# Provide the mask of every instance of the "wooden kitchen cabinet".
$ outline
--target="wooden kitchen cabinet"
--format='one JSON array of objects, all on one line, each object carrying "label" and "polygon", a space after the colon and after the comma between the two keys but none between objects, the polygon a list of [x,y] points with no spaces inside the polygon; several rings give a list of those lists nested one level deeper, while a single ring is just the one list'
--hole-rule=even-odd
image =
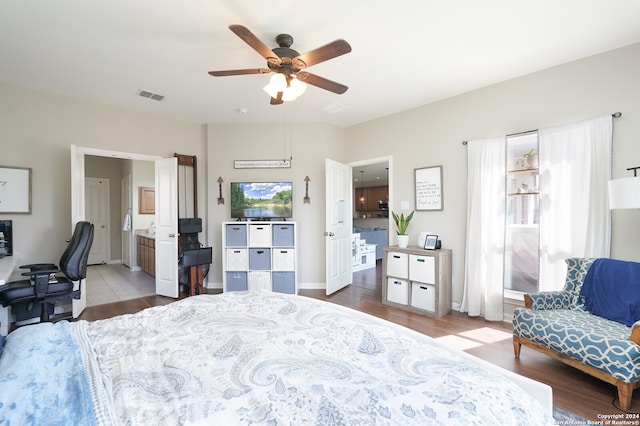
[{"label": "wooden kitchen cabinet", "polygon": [[378,187],[355,188],[355,198],[354,202],[356,211],[361,212],[377,212],[379,209],[378,202],[382,200],[388,200],[388,186],[384,186]]},{"label": "wooden kitchen cabinet", "polygon": [[138,264],[143,271],[155,277],[155,271],[156,267],[155,260],[155,239],[153,238],[141,235],[137,235],[137,254]]}]

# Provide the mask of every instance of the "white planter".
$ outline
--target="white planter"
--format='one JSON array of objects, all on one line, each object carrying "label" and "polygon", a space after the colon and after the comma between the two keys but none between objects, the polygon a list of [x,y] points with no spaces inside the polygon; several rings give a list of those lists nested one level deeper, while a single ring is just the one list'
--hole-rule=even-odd
[{"label": "white planter", "polygon": [[397,235],[398,243],[398,247],[401,248],[407,248],[409,240],[409,235]]}]

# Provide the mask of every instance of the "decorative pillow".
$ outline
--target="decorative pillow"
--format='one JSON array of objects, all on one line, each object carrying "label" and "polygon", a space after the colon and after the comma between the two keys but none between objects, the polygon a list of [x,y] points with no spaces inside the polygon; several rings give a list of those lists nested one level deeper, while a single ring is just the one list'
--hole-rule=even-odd
[{"label": "decorative pillow", "polygon": [[569,258],[565,260],[567,267],[567,272],[564,290],[570,293],[570,301],[569,305],[570,309],[575,309],[584,310],[583,304],[580,302],[579,298],[583,282],[589,268],[595,259],[596,258]]}]

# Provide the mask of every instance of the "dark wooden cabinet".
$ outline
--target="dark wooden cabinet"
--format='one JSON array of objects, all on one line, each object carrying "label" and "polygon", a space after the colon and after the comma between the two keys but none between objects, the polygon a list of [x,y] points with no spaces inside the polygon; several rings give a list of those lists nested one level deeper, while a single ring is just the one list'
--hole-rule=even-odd
[{"label": "dark wooden cabinet", "polygon": [[155,239],[140,235],[137,235],[137,254],[138,264],[143,271],[155,277],[155,271],[156,267],[155,260]]},{"label": "dark wooden cabinet", "polygon": [[378,201],[388,201],[388,186],[383,186],[379,187],[375,187],[355,188],[355,197],[354,204],[356,212],[366,212],[375,213],[379,212]]}]

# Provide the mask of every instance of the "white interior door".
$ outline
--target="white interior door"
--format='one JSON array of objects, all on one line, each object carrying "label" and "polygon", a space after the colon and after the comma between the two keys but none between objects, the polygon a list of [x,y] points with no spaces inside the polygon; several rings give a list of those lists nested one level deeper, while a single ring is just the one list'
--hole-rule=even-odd
[{"label": "white interior door", "polygon": [[156,294],[176,298],[179,294],[178,281],[178,248],[177,227],[178,219],[177,196],[177,157],[156,160],[155,173],[155,186],[156,190],[155,203],[155,210],[156,238],[155,243],[156,265]]},{"label": "white interior door", "polygon": [[331,294],[352,283],[351,239],[352,231],[352,170],[350,166],[326,158],[325,164],[326,174],[326,228],[325,232],[326,240],[326,295]]},{"label": "white interior door", "polygon": [[94,224],[94,237],[87,262],[89,265],[102,264],[106,264],[110,259],[110,183],[109,179],[87,177],[85,180],[85,214],[86,220]]},{"label": "white interior door", "polygon": [[123,218],[122,237],[122,264],[130,268],[133,264],[131,257],[132,252],[133,235],[132,216],[132,176],[127,174],[121,181],[121,196],[122,208],[121,217]]}]

